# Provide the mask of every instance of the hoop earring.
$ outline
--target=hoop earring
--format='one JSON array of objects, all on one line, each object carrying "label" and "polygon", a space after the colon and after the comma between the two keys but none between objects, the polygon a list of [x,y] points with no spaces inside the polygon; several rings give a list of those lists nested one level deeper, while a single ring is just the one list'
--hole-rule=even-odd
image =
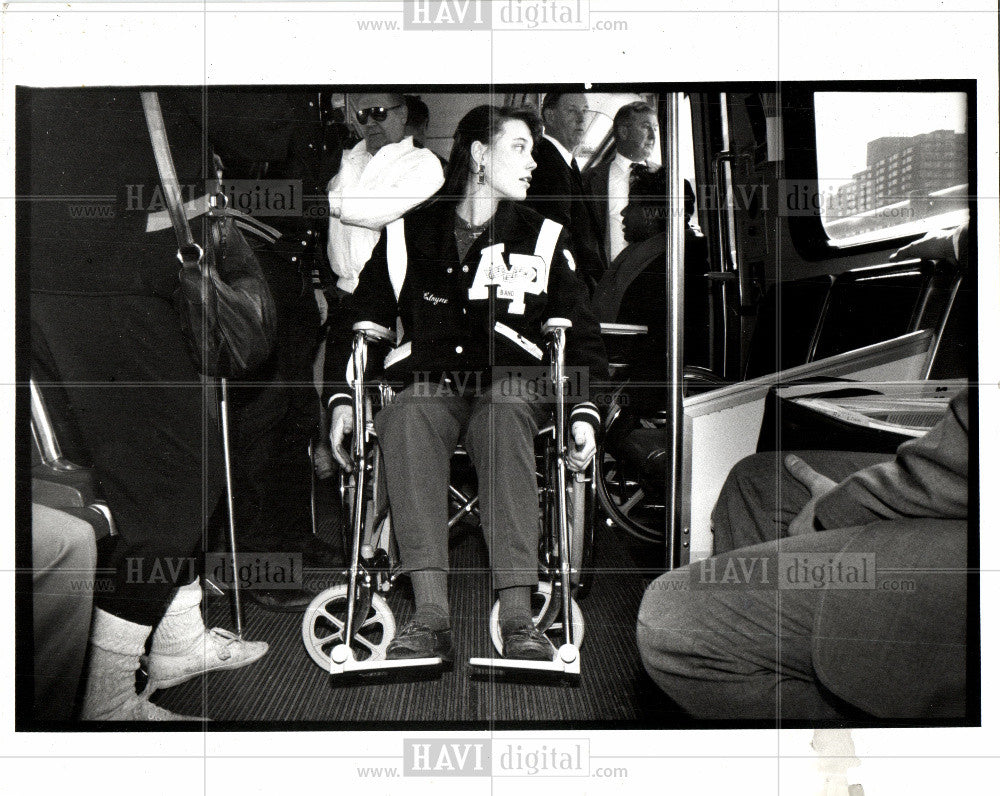
[{"label": "hoop earring", "polygon": [[477,184],[484,185],[486,180],[485,175],[485,165],[480,163],[477,175]]}]

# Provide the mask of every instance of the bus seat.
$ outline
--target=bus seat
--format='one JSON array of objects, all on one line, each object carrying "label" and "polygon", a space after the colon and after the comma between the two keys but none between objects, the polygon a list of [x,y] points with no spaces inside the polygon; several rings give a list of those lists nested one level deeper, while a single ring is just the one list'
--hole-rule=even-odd
[{"label": "bus seat", "polygon": [[837,275],[819,323],[820,328],[807,361],[817,360],[900,336],[918,329],[918,314],[930,287],[933,271],[931,262],[915,265],[887,265],[858,269]]},{"label": "bus seat", "polygon": [[114,523],[109,507],[100,496],[95,474],[90,468],[80,467],[64,457],[56,432],[56,428],[38,385],[32,378],[30,382],[31,402],[32,460],[32,504],[59,510],[83,520],[93,528],[96,540],[115,534]]},{"label": "bus seat", "polygon": [[749,379],[773,373],[806,363],[834,281],[832,276],[825,275],[771,285],[766,291],[759,307],[745,367],[744,378]]}]

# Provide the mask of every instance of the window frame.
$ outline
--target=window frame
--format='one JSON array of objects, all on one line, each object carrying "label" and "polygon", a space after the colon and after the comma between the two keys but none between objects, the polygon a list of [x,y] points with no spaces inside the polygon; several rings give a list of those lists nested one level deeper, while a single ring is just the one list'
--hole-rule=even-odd
[{"label": "window frame", "polygon": [[[781,87],[782,126],[784,141],[784,179],[806,186],[817,196],[819,191],[816,131],[815,93],[832,90],[829,83],[804,83]],[[789,236],[795,249],[803,259],[813,262],[883,251],[890,252],[919,238],[926,232],[908,233],[860,243],[838,243],[827,233],[820,214],[786,215]],[[965,93],[967,100],[967,183],[969,187],[969,223],[974,225],[976,173],[976,82],[972,80],[916,80],[904,82],[868,81],[852,81],[835,85],[839,92],[934,93]]]}]

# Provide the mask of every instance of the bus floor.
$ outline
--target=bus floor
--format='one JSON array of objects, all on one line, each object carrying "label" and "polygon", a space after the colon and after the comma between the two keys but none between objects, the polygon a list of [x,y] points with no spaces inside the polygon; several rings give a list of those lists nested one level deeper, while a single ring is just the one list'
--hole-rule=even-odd
[{"label": "bus floor", "polygon": [[[682,714],[650,681],[641,664],[635,640],[635,622],[644,586],[660,572],[641,565],[658,557],[656,552],[623,542],[625,534],[599,521],[595,532],[594,577],[590,590],[579,602],[585,621],[585,637],[581,646],[582,675],[574,682],[543,676],[513,680],[502,676],[474,675],[468,664],[469,657],[496,655],[489,637],[488,618],[492,602],[486,547],[480,531],[469,529],[452,535],[449,593],[456,658],[452,670],[441,673],[380,676],[344,681],[341,676],[332,677],[309,658],[301,638],[302,614],[271,613],[244,599],[244,633],[248,638],[267,641],[271,647],[263,659],[245,669],[213,673],[159,693],[154,699],[159,705],[182,714],[206,716],[221,724],[212,727],[237,729],[248,723],[281,723],[273,728],[392,728],[412,725],[448,728],[559,727],[669,728],[688,724]],[[397,585],[387,597],[399,627],[413,610],[408,588]],[[217,598],[208,601],[208,625],[234,627],[229,599]],[[344,581],[341,573],[306,571],[306,585],[325,586]],[[330,506],[321,506],[320,535],[327,536],[334,527]]]}]

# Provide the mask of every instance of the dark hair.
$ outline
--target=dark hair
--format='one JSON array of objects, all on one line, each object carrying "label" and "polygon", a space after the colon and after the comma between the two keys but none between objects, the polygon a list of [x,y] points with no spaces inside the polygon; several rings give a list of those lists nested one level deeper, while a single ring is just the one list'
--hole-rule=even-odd
[{"label": "dark hair", "polygon": [[403,100],[407,107],[407,125],[415,128],[423,126],[429,122],[429,110],[427,105],[419,96],[413,95],[404,95]]},{"label": "dark hair", "polygon": [[666,204],[667,200],[666,194],[667,188],[666,170],[662,167],[650,168],[640,165],[630,170],[629,183],[629,203],[640,203],[645,205]]},{"label": "dark hair", "polygon": [[631,121],[631,114],[651,114],[655,115],[655,110],[647,103],[643,101],[637,101],[626,104],[619,108],[614,117],[613,122],[613,129],[617,137],[618,126]]},{"label": "dark hair", "polygon": [[689,222],[694,215],[696,199],[693,187],[688,179],[683,180],[684,208],[685,222]]},{"label": "dark hair", "polygon": [[555,107],[565,92],[547,92],[545,95],[541,105],[541,116],[544,120],[544,116],[547,111]]},{"label": "dark hair", "polygon": [[[642,239],[649,235],[667,230],[668,208],[666,170],[661,167],[654,169],[638,166],[630,171],[628,207],[632,210],[634,220],[640,218],[645,225],[638,228],[647,232]],[[639,239],[631,239],[626,234],[626,240],[631,243]]]},{"label": "dark hair", "polygon": [[505,122],[512,120],[522,121],[529,127],[534,144],[541,138],[542,125],[534,108],[527,106],[518,107],[481,105],[468,112],[459,123],[453,137],[453,143],[445,173],[445,181],[438,195],[456,201],[463,196],[468,178],[472,171],[470,167],[472,142],[477,141],[488,145],[500,133]]}]

